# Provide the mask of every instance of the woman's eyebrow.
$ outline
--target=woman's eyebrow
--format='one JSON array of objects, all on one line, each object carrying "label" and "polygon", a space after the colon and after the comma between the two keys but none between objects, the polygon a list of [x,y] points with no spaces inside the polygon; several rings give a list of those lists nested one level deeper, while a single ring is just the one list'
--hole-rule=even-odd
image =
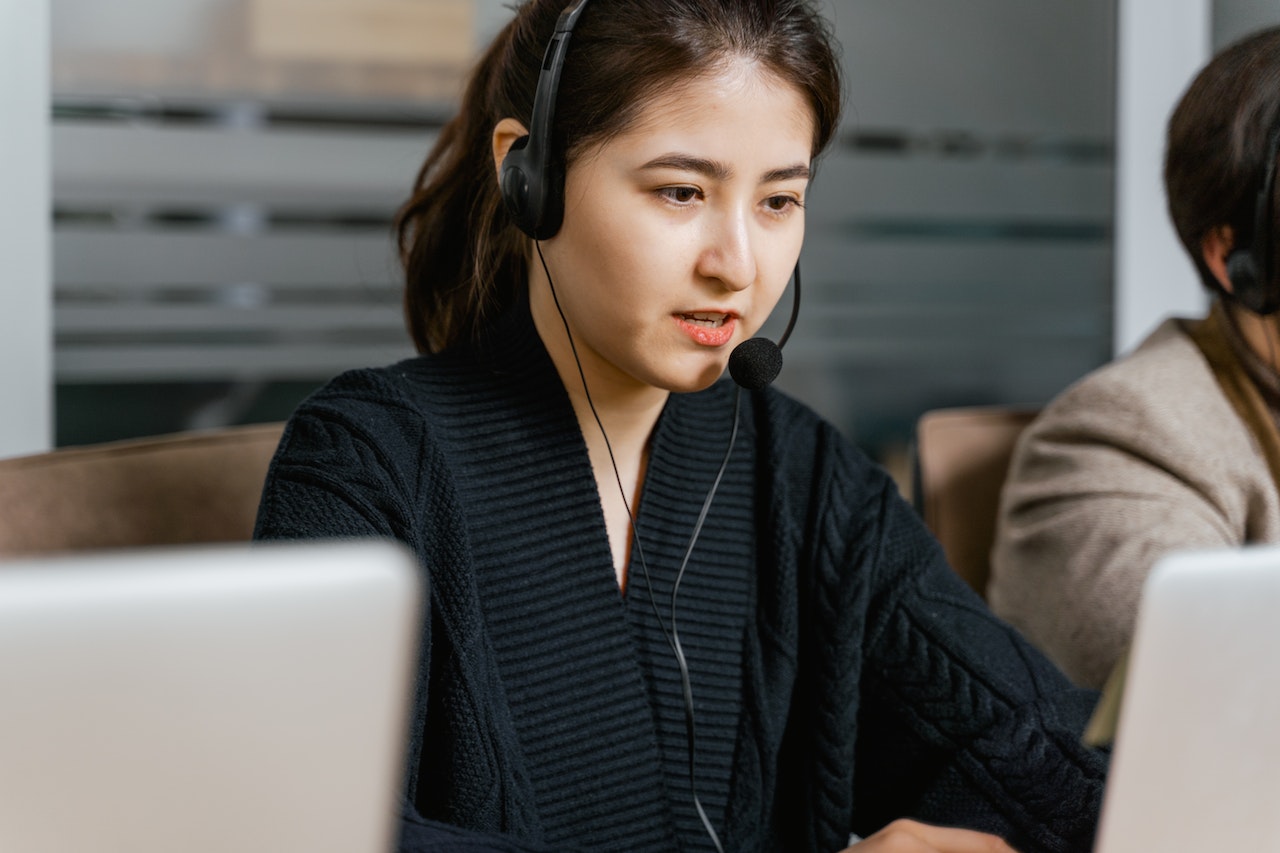
[{"label": "woman's eyebrow", "polygon": [[[642,165],[640,170],[669,169],[692,172],[719,181],[727,180],[732,177],[733,171],[726,165],[718,161],[685,154],[671,153],[658,156]],[[812,171],[806,162],[768,171],[761,176],[761,183],[769,183],[797,179],[809,180]]]},{"label": "woman's eyebrow", "polygon": [[728,180],[732,175],[732,170],[724,164],[717,161],[679,153],[671,153],[658,156],[641,166],[641,170],[662,169],[669,169],[693,172],[715,180]]},{"label": "woman's eyebrow", "polygon": [[768,183],[798,179],[810,180],[811,174],[810,165],[802,163],[779,169],[771,170],[765,173],[762,177],[761,183]]}]

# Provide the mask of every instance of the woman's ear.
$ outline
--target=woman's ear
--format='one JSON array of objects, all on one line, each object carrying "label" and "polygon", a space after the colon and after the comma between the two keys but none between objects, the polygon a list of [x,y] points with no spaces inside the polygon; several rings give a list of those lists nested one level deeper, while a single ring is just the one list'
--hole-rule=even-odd
[{"label": "woman's ear", "polygon": [[528,132],[522,123],[515,119],[507,117],[500,120],[495,126],[492,136],[492,149],[495,169],[500,183],[501,179],[501,172],[503,161],[511,147],[518,139],[528,135]]},{"label": "woman's ear", "polygon": [[1211,229],[1205,236],[1201,243],[1202,256],[1206,265],[1227,293],[1233,293],[1233,287],[1227,271],[1227,259],[1234,246],[1234,231],[1229,225],[1222,225]]}]

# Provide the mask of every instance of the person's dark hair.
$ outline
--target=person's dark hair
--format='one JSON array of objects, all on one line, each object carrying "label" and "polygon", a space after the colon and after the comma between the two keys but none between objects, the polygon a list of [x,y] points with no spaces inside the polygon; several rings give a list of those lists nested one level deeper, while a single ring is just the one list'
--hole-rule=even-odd
[{"label": "person's dark hair", "polygon": [[1183,96],[1169,120],[1164,175],[1168,209],[1182,244],[1191,256],[1206,287],[1221,293],[1221,286],[1205,264],[1201,244],[1213,228],[1230,225],[1239,244],[1253,239],[1255,198],[1263,176],[1269,139],[1280,123],[1280,26],[1256,32],[1224,48],[1200,71]]},{"label": "person's dark hair", "polygon": [[[436,351],[476,335],[490,318],[510,304],[526,279],[528,239],[512,224],[501,202],[491,147],[492,130],[500,119],[513,116],[528,126],[542,57],[566,0],[528,0],[482,56],[466,88],[458,114],[445,127],[419,173],[411,196],[396,214],[395,229],[406,279],[404,304],[408,329],[419,351]],[[835,133],[841,105],[840,68],[830,27],[807,0],[591,0],[575,28],[559,87],[552,146],[568,163],[586,149],[624,132],[653,96],[737,56],[752,59],[801,92],[812,106],[815,122],[812,151],[816,158]]]}]

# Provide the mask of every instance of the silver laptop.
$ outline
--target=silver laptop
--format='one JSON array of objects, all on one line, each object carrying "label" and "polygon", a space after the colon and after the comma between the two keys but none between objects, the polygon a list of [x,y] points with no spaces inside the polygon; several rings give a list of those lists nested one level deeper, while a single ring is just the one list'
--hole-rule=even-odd
[{"label": "silver laptop", "polygon": [[309,851],[384,853],[393,847],[422,585],[413,556],[396,544],[371,540],[159,549],[0,563],[0,850],[30,853],[77,851]]},{"label": "silver laptop", "polygon": [[1280,547],[1176,553],[1158,562],[1145,587],[1127,674],[1096,853],[1280,850]]}]

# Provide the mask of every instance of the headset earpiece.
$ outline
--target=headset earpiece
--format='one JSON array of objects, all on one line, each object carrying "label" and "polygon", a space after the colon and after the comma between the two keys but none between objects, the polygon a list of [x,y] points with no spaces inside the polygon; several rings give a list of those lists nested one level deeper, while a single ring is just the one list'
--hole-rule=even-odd
[{"label": "headset earpiece", "polygon": [[1244,307],[1253,313],[1262,314],[1270,313],[1276,308],[1267,306],[1267,290],[1259,273],[1258,264],[1251,249],[1235,249],[1226,258],[1226,270],[1232,285],[1232,296]]},{"label": "headset earpiece", "polygon": [[534,99],[528,135],[516,141],[503,159],[499,184],[503,202],[515,225],[524,233],[538,241],[547,239],[557,234],[563,218],[564,177],[552,153],[552,128],[560,78],[572,30],[588,0],[576,0],[561,13],[543,59]]},{"label": "headset earpiece", "polygon": [[530,137],[526,135],[515,141],[504,158],[501,169],[500,188],[505,208],[518,228],[533,237],[537,231],[541,204],[533,196],[534,192],[533,187],[540,185],[540,181],[530,181],[529,174],[531,170],[535,175],[539,172],[535,166],[532,170],[527,163],[527,147]]}]

